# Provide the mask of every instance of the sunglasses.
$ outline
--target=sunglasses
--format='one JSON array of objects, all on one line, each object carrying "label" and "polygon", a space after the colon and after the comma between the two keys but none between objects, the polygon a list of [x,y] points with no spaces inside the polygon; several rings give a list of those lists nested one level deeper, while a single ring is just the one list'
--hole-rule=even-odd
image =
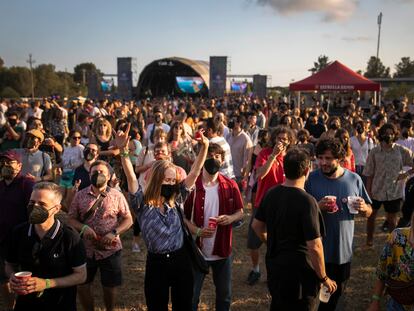
[{"label": "sunglasses", "polygon": [[73,136],[72,139],[76,140],[80,140],[81,138],[81,136]]}]

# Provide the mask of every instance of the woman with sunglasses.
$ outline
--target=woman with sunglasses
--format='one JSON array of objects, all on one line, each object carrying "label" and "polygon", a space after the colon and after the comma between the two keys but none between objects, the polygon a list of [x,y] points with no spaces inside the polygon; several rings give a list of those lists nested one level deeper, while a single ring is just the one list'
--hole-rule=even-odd
[{"label": "woman with sunglasses", "polygon": [[122,163],[128,182],[128,191],[130,195],[131,204],[142,230],[142,236],[148,250],[145,274],[145,294],[148,311],[167,310],[171,291],[172,310],[192,311],[193,283],[193,273],[189,255],[184,245],[184,233],[182,224],[180,220],[180,214],[183,208],[183,204],[193,187],[206,159],[209,142],[202,132],[197,133],[196,139],[201,145],[200,151],[188,176],[182,181],[179,175],[177,168],[173,163],[165,160],[159,160],[154,162],[147,186],[144,192],[138,188],[138,182],[128,155],[128,147],[130,125],[125,132],[119,131],[115,139],[117,147],[122,150]]},{"label": "woman with sunglasses", "polygon": [[68,188],[72,188],[73,187],[72,183],[75,171],[76,168],[83,164],[83,156],[84,146],[80,143],[81,137],[81,133],[75,130],[71,130],[69,134],[70,145],[65,148],[62,156],[62,160],[60,166],[62,173],[59,184],[62,188],[64,197],[65,200]]}]

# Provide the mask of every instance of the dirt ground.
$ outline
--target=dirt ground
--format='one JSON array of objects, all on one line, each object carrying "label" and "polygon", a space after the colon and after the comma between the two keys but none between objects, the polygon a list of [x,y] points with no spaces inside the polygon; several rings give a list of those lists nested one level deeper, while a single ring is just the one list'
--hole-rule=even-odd
[{"label": "dirt ground", "polygon": [[[261,263],[262,278],[258,284],[252,286],[246,285],[246,279],[250,269],[250,263],[249,254],[246,248],[246,241],[248,222],[250,215],[250,210],[245,210],[245,224],[240,228],[234,231],[233,271],[232,288],[233,295],[232,310],[236,311],[251,310],[268,310],[270,298],[267,291],[265,265]],[[377,230],[374,250],[367,250],[360,247],[364,245],[365,233],[365,219],[358,217],[356,221],[355,238],[355,249],[351,275],[346,292],[345,301],[345,310],[365,310],[370,303],[371,291],[374,281],[375,266],[386,235]],[[136,310],[146,310],[144,295],[145,245],[140,241],[142,252],[138,253],[131,253],[132,232],[129,232],[123,236],[124,247],[123,259],[124,285],[120,288],[117,301],[118,309],[123,311]],[[202,292],[199,310],[214,310],[214,288],[210,274],[206,278]],[[99,280],[95,280],[96,310],[104,310]],[[384,219],[380,216],[377,223],[377,229]],[[265,253],[265,247],[261,248],[262,259]],[[0,301],[0,310],[4,307]]]}]

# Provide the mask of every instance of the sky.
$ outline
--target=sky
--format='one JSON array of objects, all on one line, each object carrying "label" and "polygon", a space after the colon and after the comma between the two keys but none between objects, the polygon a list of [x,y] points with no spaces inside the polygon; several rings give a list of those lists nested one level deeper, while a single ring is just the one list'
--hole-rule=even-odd
[{"label": "sky", "polygon": [[0,56],[7,66],[25,66],[30,52],[37,64],[52,63],[57,69],[72,72],[76,65],[83,62],[92,62],[106,74],[116,73],[117,57],[137,57],[138,73],[153,60],[175,56],[208,61],[210,56],[229,56],[229,74],[265,74],[270,76],[267,86],[284,86],[307,77],[319,55],[327,55],[331,61],[338,60],[354,70],[365,70],[368,59],[376,53],[378,30],[377,19],[378,13],[383,12],[380,51],[379,56],[385,65],[391,67],[391,72],[402,57],[408,56],[414,59],[414,33],[412,26],[414,0],[203,0],[120,0],[116,1],[98,0],[5,0],[0,2]]}]

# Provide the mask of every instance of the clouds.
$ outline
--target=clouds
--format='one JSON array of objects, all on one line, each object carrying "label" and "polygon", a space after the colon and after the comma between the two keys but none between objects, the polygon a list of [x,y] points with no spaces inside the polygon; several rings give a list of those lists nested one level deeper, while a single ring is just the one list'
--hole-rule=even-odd
[{"label": "clouds", "polygon": [[[279,13],[283,15],[290,15],[298,13],[311,12],[317,12],[322,14],[324,21],[332,22],[337,21],[343,21],[349,19],[356,10],[358,2],[355,0],[255,0],[258,5],[272,8]],[[411,0],[403,0],[406,1],[413,1]]]}]

